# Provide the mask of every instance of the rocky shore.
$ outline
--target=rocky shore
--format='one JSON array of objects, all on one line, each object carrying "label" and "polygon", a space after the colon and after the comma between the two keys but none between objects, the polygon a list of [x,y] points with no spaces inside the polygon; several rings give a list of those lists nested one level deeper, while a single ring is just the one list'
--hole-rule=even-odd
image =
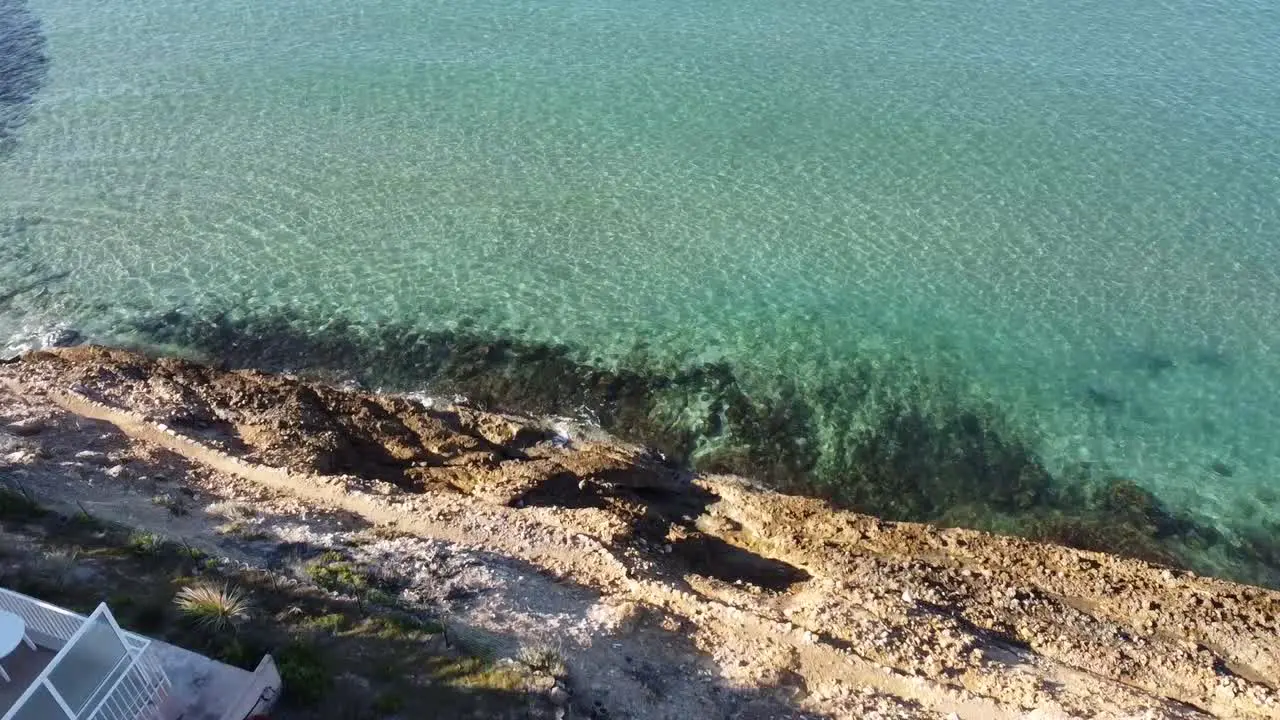
[{"label": "rocky shore", "polygon": [[497,414],[458,404],[373,394],[254,371],[229,372],[177,359],[154,359],[123,351],[87,347],[29,354],[0,368],[0,480],[46,502],[183,540],[208,552],[262,568],[284,568],[302,552],[338,551],[393,581],[401,601],[445,617],[455,634],[499,657],[518,657],[522,648],[554,646],[566,665],[565,676],[537,689],[559,716],[579,718],[1136,717],[1280,718],[1280,593],[1129,559],[971,531],[885,521],[832,508],[821,501],[779,494],[737,477],[687,474],[654,453],[562,422]]}]

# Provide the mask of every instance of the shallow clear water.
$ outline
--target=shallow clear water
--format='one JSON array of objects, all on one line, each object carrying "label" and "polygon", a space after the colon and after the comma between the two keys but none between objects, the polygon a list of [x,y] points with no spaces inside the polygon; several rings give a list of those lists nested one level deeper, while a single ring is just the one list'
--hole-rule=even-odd
[{"label": "shallow clear water", "polygon": [[[1280,7],[1268,2],[978,2],[630,0],[422,2],[30,0],[25,7],[41,21],[51,65],[12,147],[0,159],[1,282],[4,331],[20,343],[28,330],[61,320],[98,339],[122,339],[134,319],[178,308],[245,315],[286,308],[304,325],[334,318],[445,329],[465,319],[490,333],[568,344],[599,364],[617,363],[641,339],[658,355],[729,363],[758,394],[783,375],[808,393],[838,381],[851,358],[907,362],[910,376],[942,372],[973,402],[993,403],[1053,471],[1084,460],[1137,480],[1171,506],[1193,510],[1221,529],[1276,527],[1280,505],[1280,69]],[[833,412],[815,421],[820,444],[843,432]]]}]

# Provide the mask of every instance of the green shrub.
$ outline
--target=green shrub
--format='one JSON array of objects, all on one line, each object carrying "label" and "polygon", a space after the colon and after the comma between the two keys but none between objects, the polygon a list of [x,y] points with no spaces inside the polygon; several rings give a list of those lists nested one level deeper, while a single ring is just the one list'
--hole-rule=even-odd
[{"label": "green shrub", "polygon": [[379,694],[375,700],[373,706],[374,712],[381,716],[392,715],[398,712],[404,708],[405,702],[403,697],[393,692]]},{"label": "green shrub", "polygon": [[290,703],[301,706],[313,705],[319,702],[331,688],[333,680],[327,664],[317,648],[308,644],[296,642],[288,645],[275,654],[275,660],[285,688],[285,699]]},{"label": "green shrub", "polygon": [[368,603],[388,607],[394,607],[399,604],[398,597],[379,588],[373,587],[365,592],[364,598]]},{"label": "green shrub", "polygon": [[318,585],[332,591],[363,597],[369,588],[369,578],[367,572],[363,567],[348,561],[339,553],[330,551],[309,563],[306,567],[307,575]]},{"label": "green shrub", "polygon": [[93,516],[80,505],[80,510],[70,517],[70,521],[83,530],[90,531],[101,531],[106,529],[106,524]]},{"label": "green shrub", "polygon": [[253,640],[239,635],[233,635],[223,638],[212,646],[211,654],[219,660],[225,663],[248,670],[253,670],[267,650],[262,644]]},{"label": "green shrub", "polygon": [[163,553],[165,542],[161,537],[154,533],[142,531],[137,531],[130,535],[127,546],[129,551],[136,555],[143,556],[154,556]]},{"label": "green shrub", "polygon": [[[130,602],[120,612],[130,629],[146,633],[156,633],[163,629],[167,624],[168,617],[165,604],[160,600],[150,598],[142,599],[136,599],[130,598]],[[112,600],[111,605],[114,612],[117,608],[116,603]]]},{"label": "green shrub", "polygon": [[48,511],[35,502],[28,494],[7,488],[0,488],[0,518],[7,520],[28,521],[38,519],[46,515]]},{"label": "green shrub", "polygon": [[367,631],[387,640],[408,639],[419,633],[426,633],[423,623],[412,617],[397,615],[381,615],[369,619],[364,627]]},{"label": "green shrub", "polygon": [[333,613],[311,618],[306,621],[306,625],[312,628],[332,633],[340,632],[346,625],[347,619],[343,614],[337,613]]}]

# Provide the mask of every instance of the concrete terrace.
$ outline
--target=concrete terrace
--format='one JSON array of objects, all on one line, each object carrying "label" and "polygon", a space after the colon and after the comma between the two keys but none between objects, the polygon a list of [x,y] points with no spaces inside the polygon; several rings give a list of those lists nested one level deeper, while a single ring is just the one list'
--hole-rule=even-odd
[{"label": "concrete terrace", "polygon": [[[253,679],[253,673],[211,659],[179,647],[153,640],[151,649],[172,683],[169,695],[160,707],[159,720],[222,720],[232,704],[243,695]],[[11,677],[11,682],[0,681],[0,717],[6,713],[56,655],[56,651],[37,645],[37,651],[22,645],[0,662]]]},{"label": "concrete terrace", "polygon": [[12,679],[8,683],[0,679],[0,717],[8,712],[18,699],[55,656],[57,652],[38,645],[36,650],[32,650],[24,644],[19,644],[16,650],[0,660],[0,664]]},{"label": "concrete terrace", "polygon": [[[103,603],[88,617],[23,594],[0,588],[0,606],[22,617],[36,650],[22,643],[0,662],[12,680],[0,683],[0,717],[16,709],[22,717],[42,720],[73,716],[101,720],[242,720],[256,706],[259,697],[274,698],[280,688],[280,678],[270,657],[264,657],[256,672],[250,672],[158,640],[115,628],[109,608]],[[47,688],[18,707],[23,694],[38,682]],[[52,692],[76,706],[70,711],[56,705]],[[122,648],[126,655],[116,664]]]}]

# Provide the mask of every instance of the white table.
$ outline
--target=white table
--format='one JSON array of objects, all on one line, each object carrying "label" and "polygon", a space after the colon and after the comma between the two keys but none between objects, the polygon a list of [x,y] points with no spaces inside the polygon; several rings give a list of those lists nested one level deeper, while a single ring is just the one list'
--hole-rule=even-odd
[{"label": "white table", "polygon": [[[6,657],[16,650],[20,643],[24,643],[33,650],[37,648],[25,632],[25,623],[22,617],[7,611],[0,610],[0,658]],[[11,678],[1,665],[0,667],[0,675],[7,683]]]}]

